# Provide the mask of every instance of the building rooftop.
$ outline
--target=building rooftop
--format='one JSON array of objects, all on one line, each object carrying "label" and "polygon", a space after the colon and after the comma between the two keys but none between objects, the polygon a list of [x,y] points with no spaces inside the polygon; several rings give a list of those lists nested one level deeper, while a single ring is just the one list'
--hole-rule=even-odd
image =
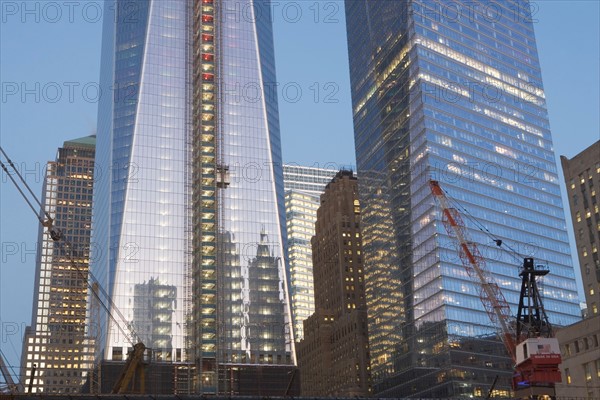
[{"label": "building rooftop", "polygon": [[66,147],[71,147],[75,146],[80,147],[95,147],[96,143],[96,135],[92,135],[84,137],[83,137],[66,141],[64,142],[63,146]]}]

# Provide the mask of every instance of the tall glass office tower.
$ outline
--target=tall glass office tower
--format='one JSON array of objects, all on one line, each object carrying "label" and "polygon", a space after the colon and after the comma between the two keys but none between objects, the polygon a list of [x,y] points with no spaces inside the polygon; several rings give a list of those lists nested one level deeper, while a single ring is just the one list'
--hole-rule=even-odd
[{"label": "tall glass office tower", "polygon": [[289,270],[291,305],[293,320],[295,342],[298,342],[304,338],[303,321],[313,314],[315,310],[313,275],[313,265],[311,239],[315,234],[315,226],[317,215],[317,211],[321,203],[320,196],[324,193],[325,187],[338,171],[334,169],[329,169],[285,164],[283,167],[285,194],[286,224],[288,239]]},{"label": "tall glass office tower", "polygon": [[[430,192],[427,180],[436,178],[465,214],[466,225],[515,314],[520,290],[519,268],[524,255],[533,256],[539,264],[547,264],[552,273],[543,279],[543,298],[552,324],[567,325],[579,320],[578,302],[537,51],[529,5],[527,1],[474,2],[346,0],[346,12],[357,163],[361,204],[363,208],[363,236],[373,385],[375,395],[432,397],[475,396],[489,389],[496,374],[502,376],[495,395],[508,395],[511,361],[495,339],[495,331],[479,299],[478,285],[470,280],[459,259],[454,240],[446,235],[439,210]],[[498,249],[485,229],[478,230],[475,220],[520,255]]]},{"label": "tall glass office tower", "polygon": [[269,1],[150,0],[106,2],[104,27],[101,86],[112,89],[114,96],[102,96],[99,114],[97,162],[106,171],[94,201],[94,239],[98,252],[92,269],[109,294],[113,313],[123,315],[123,322],[105,318],[104,358],[111,360],[124,359],[130,345],[128,325],[159,360],[194,364],[197,374],[193,382],[194,389],[206,393],[241,393],[239,382],[257,372],[256,366],[287,366],[295,363],[284,253],[286,239],[282,165],[275,78],[272,32]]},{"label": "tall glass office tower", "polygon": [[[188,7],[184,1],[165,2],[161,1],[121,2],[106,2],[102,50],[101,85],[104,89],[99,106],[97,141],[97,166],[102,172],[94,198],[92,242],[96,245],[91,269],[101,285],[109,294],[111,311],[115,318],[102,318],[104,339],[99,345],[106,360],[124,360],[131,345],[139,339],[164,360],[182,361],[187,356],[186,323],[191,312],[190,263],[190,227],[191,217],[190,194],[190,154],[191,116],[190,103]],[[169,323],[158,324],[148,323],[136,305],[154,303],[164,296],[163,290],[150,290],[148,286],[165,287],[167,301],[160,317]],[[135,18],[127,18],[131,9],[135,5]]]}]

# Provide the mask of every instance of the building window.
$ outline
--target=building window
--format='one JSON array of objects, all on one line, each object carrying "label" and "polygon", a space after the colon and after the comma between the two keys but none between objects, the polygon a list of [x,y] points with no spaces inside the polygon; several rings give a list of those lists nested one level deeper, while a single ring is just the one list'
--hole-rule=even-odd
[{"label": "building window", "polygon": [[569,368],[566,368],[565,371],[565,380],[568,385],[569,385],[573,382],[572,381]]},{"label": "building window", "polygon": [[586,382],[591,382],[592,378],[592,372],[591,363],[586,363],[582,366],[584,366],[584,371]]},{"label": "building window", "polygon": [[600,380],[600,359],[596,359],[598,360],[595,360],[596,374],[597,378],[599,378]]}]

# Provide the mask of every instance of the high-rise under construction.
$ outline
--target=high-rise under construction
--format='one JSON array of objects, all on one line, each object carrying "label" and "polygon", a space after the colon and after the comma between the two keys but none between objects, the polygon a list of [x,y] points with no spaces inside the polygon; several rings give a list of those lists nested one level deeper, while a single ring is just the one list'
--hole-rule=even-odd
[{"label": "high-rise under construction", "polygon": [[[99,105],[97,162],[106,172],[94,197],[93,240],[97,245],[92,269],[111,301],[110,311],[123,317],[111,318],[106,314],[100,318],[103,336],[97,352],[111,362],[125,359],[136,339],[150,348],[152,362],[174,366],[168,374],[176,384],[167,391],[238,394],[285,394],[295,360],[284,252],[286,234],[277,98],[272,89],[275,83],[274,53],[269,1],[151,0],[146,1],[106,1],[102,51],[101,86],[115,95],[102,97]],[[248,87],[255,89],[251,98],[246,95]]]}]

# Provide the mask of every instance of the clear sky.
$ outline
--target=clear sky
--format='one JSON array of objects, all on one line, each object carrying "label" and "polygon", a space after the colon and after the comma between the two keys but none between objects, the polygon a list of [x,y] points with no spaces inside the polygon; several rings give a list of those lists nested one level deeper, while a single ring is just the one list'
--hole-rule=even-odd
[{"label": "clear sky", "polygon": [[[66,140],[95,133],[98,95],[96,91],[99,73],[101,32],[102,1],[49,2],[0,0],[0,143],[18,165],[24,169],[27,181],[40,197],[45,162],[55,158],[57,148]],[[281,130],[284,161],[308,165],[354,165],[353,135],[343,1],[278,0],[274,10],[274,22]],[[573,156],[600,138],[599,115],[600,6],[598,1],[547,1],[533,2],[537,43],[540,56],[556,155]],[[0,277],[0,347],[16,370],[21,349],[21,339],[26,325],[30,324],[38,225],[34,215],[2,172],[0,182],[0,243],[2,247]],[[572,229],[567,214],[567,225]]]}]

